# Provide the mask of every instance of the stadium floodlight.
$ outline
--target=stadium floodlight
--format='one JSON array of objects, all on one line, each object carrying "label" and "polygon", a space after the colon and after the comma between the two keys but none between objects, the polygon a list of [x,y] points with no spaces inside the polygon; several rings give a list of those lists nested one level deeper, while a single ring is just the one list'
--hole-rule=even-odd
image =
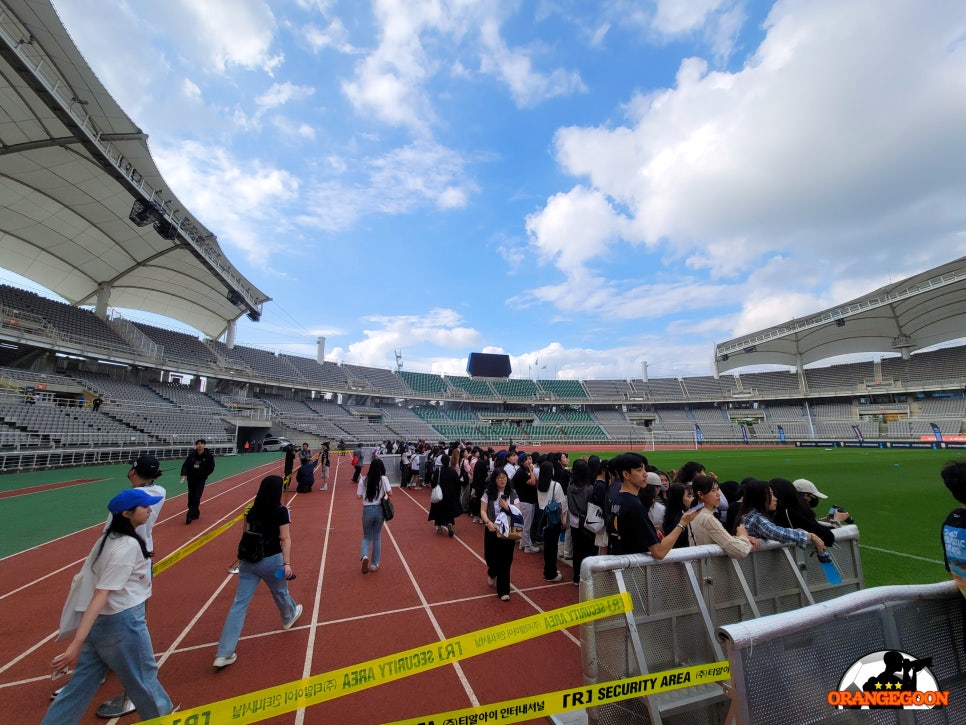
[{"label": "stadium floodlight", "polygon": [[165,219],[161,219],[154,224],[154,228],[161,237],[169,241],[173,241],[177,239],[178,234],[178,230],[176,226]]},{"label": "stadium floodlight", "polygon": [[139,227],[146,226],[164,218],[163,209],[155,203],[150,203],[139,200],[135,200],[128,218]]}]

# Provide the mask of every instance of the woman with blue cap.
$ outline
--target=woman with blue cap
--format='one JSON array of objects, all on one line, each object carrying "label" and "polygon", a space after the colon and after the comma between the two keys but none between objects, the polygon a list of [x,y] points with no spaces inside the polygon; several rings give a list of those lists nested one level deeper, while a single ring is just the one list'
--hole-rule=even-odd
[{"label": "woman with blue cap", "polygon": [[74,675],[48,709],[41,725],[76,723],[81,720],[109,668],[117,674],[143,720],[170,714],[173,704],[157,679],[158,667],[145,619],[145,602],[150,597],[152,584],[150,553],[135,529],[146,522],[151,513],[150,507],[162,500],[138,487],[121,492],[112,498],[108,505],[112,518],[104,534],[91,551],[81,571],[75,578],[61,617],[60,639],[73,636],[65,651],[52,659],[53,676],[65,674],[74,666]]}]

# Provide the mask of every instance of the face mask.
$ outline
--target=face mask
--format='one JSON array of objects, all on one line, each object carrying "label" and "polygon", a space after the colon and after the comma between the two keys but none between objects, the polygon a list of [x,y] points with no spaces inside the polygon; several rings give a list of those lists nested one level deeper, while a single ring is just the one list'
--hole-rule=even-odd
[{"label": "face mask", "polygon": [[818,498],[813,496],[809,496],[809,504],[811,508],[815,508],[818,506],[819,500]]}]

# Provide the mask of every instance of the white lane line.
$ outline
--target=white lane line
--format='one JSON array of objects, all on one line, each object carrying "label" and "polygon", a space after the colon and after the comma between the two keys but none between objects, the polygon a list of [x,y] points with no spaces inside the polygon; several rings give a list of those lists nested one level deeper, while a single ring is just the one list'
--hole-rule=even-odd
[{"label": "white lane line", "polygon": [[[388,535],[414,588],[433,627],[439,639],[445,641],[446,637],[420,587],[398,543],[387,526],[383,528]],[[472,688],[459,662],[454,662],[452,665],[470,701],[472,707],[478,707],[480,702]]]},{"label": "white lane line", "polygon": [[904,557],[935,564],[944,565],[944,561],[919,556],[897,551],[877,547],[864,544],[859,544],[860,548],[868,549],[892,555]]},{"label": "white lane line", "polygon": [[[512,590],[521,596],[522,599],[527,602],[539,613],[544,613],[545,611],[521,589],[511,583]],[[456,538],[462,546],[470,552],[473,557],[486,566],[485,559],[472,548],[461,536],[457,535]],[[580,641],[566,629],[562,629],[560,632],[578,646],[580,646]],[[406,495],[420,508],[428,514],[428,510],[406,490]],[[522,561],[519,557],[523,555],[518,549],[515,553],[515,561]],[[541,586],[528,589],[528,591],[545,588]],[[546,586],[563,586],[555,583]],[[469,524],[475,528],[480,525],[474,524]],[[542,555],[540,560],[542,563]],[[488,596],[496,596],[492,594]]]},{"label": "white lane line", "polygon": [[[321,625],[318,621],[321,603],[323,584],[327,561],[327,555],[330,539],[331,525],[326,525],[322,553],[319,567],[313,609],[309,629],[309,634],[303,666],[302,679],[310,677],[312,673],[312,663],[317,635]],[[334,476],[330,465],[330,475],[326,482],[332,481],[327,490],[330,500],[327,522],[332,524],[334,505],[337,492],[338,471],[341,464],[341,455],[335,467]],[[303,725],[307,708],[302,708],[296,711],[295,725]]]}]

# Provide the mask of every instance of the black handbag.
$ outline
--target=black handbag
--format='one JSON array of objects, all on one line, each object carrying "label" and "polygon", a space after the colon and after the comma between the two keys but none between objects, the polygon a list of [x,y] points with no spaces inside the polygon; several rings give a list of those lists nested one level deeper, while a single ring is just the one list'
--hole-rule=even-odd
[{"label": "black handbag", "polygon": [[382,510],[385,522],[393,519],[394,515],[394,506],[391,500],[388,496],[384,496],[381,501]]},{"label": "black handbag", "polygon": [[262,534],[251,528],[243,532],[241,539],[238,545],[237,558],[248,563],[257,563],[264,558],[264,540]]}]

